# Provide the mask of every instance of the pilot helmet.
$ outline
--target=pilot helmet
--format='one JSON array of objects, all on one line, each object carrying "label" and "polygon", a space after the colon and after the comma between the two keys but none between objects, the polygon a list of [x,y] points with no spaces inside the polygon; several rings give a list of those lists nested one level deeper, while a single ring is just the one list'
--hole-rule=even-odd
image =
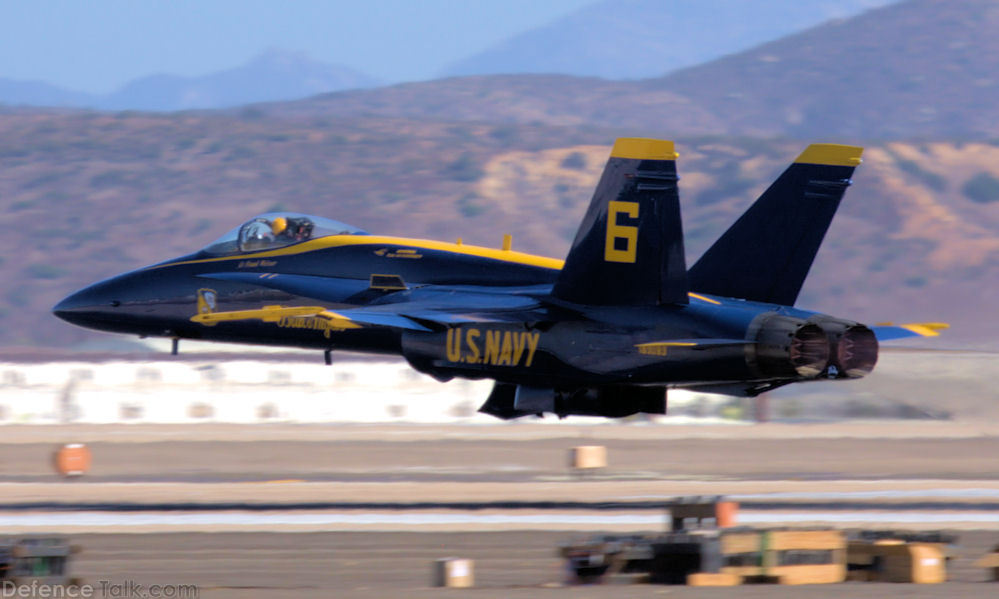
[{"label": "pilot helmet", "polygon": [[287,229],[288,224],[286,218],[280,216],[273,219],[270,224],[272,233],[275,235],[279,235]]}]

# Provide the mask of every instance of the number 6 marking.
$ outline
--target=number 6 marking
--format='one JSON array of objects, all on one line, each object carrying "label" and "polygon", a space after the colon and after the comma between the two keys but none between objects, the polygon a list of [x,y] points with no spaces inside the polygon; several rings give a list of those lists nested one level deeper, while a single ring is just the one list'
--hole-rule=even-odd
[{"label": "number 6 marking", "polygon": [[[627,263],[636,263],[638,232],[638,227],[630,225],[621,225],[617,223],[618,215],[623,213],[633,219],[637,219],[639,214],[639,204],[634,202],[610,201],[608,205],[608,211],[604,260],[608,262]],[[625,240],[625,247],[621,249],[616,249],[616,242],[619,238]]]}]

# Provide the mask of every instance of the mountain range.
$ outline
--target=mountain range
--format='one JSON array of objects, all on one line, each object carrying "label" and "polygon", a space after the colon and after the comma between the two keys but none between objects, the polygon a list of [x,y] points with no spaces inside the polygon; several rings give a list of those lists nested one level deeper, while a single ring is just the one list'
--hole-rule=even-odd
[{"label": "mountain range", "polygon": [[849,17],[868,9],[888,4],[891,0],[683,0],[603,0],[545,25],[514,36],[445,68],[441,73],[444,77],[498,74],[542,73],[613,79],[638,79],[658,77],[678,69],[702,63],[798,32],[829,20]]},{"label": "mountain range", "polygon": [[52,107],[72,107],[110,110],[175,111],[179,110],[223,108],[253,103],[295,99],[338,90],[371,87],[380,83],[375,79],[344,66],[332,65],[311,59],[302,53],[271,49],[234,68],[195,77],[160,74],[139,78],[108,94],[88,94],[37,81],[22,81],[0,78],[0,103],[12,105],[28,105]]},{"label": "mountain range", "polygon": [[[586,7],[544,26],[525,31],[443,69],[442,77],[507,73],[549,73],[610,79],[633,79],[660,76],[668,72],[756,46],[831,19],[847,17],[892,0],[668,0],[606,0]],[[0,78],[0,104],[88,108],[106,110],[172,111],[177,110],[225,108],[254,103],[288,100],[341,90],[371,88],[380,82],[351,68],[316,61],[300,53],[271,49],[238,67],[196,77],[156,74],[136,79],[109,94],[86,94],[41,81],[23,81]]]},{"label": "mountain range", "polygon": [[541,122],[566,126],[600,126],[633,133],[665,135],[741,135],[807,138],[832,135],[842,140],[946,138],[953,139],[991,139],[999,136],[999,26],[999,4],[994,0],[910,0],[872,10],[846,20],[833,21],[770,43],[657,78],[634,81],[614,81],[558,75],[504,75],[465,77],[330,94],[266,108],[274,115],[376,116],[516,123]]}]

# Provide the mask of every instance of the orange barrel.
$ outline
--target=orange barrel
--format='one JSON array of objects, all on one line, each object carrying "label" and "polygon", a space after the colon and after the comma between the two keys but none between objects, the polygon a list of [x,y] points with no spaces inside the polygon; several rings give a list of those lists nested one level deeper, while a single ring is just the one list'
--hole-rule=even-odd
[{"label": "orange barrel", "polygon": [[718,501],[715,505],[716,524],[720,528],[734,527],[736,523],[739,502],[729,501]]},{"label": "orange barrel", "polygon": [[77,443],[63,445],[55,454],[55,466],[58,473],[64,476],[81,476],[89,470],[91,463],[91,453],[89,449],[86,445]]}]

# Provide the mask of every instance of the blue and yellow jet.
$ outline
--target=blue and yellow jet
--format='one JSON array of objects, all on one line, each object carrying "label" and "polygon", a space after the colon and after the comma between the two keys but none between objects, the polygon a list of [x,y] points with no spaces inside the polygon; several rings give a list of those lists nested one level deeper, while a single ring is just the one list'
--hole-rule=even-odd
[{"label": "blue and yellow jet", "polygon": [[685,262],[674,144],[663,140],[624,138],[617,141],[565,262],[502,249],[374,235],[335,221],[300,214],[272,213],[256,217],[198,252],[111,278],[72,294],[53,308],[56,315],[71,323],[100,330],[150,336],[311,348],[329,352],[335,349],[403,355],[416,370],[445,381],[454,377],[494,379],[496,384],[480,411],[504,418],[544,413],[621,417],[637,413],[666,413],[666,388],[677,387],[752,396],[792,382],[863,377],[875,367],[879,340],[936,335],[942,324],[866,326],[857,322],[792,307],[861,155],[860,147],[824,144],[810,145],[749,209],[689,270]]}]

